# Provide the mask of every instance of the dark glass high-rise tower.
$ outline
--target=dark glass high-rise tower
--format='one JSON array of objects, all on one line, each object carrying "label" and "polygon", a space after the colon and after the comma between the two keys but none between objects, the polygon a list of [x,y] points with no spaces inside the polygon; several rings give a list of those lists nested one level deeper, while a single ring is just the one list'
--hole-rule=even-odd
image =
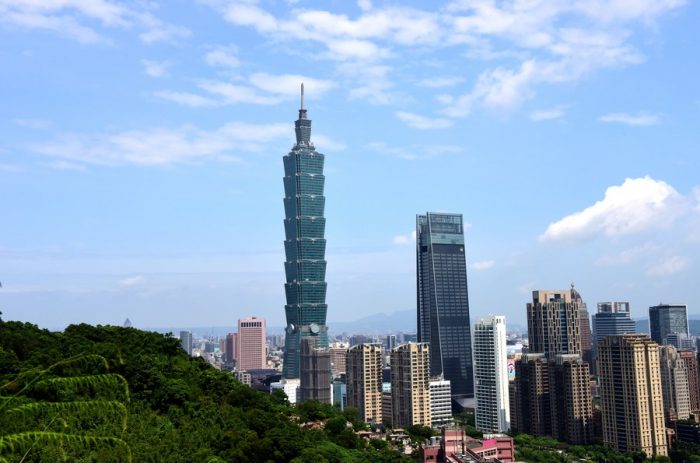
[{"label": "dark glass high-rise tower", "polygon": [[430,366],[432,376],[442,375],[445,379],[450,380],[453,398],[458,399],[473,397],[473,372],[466,264],[464,241],[463,219],[461,214],[428,213],[417,217],[416,233],[417,273],[417,334],[418,342],[430,343]]},{"label": "dark glass high-rise tower", "polygon": [[311,120],[307,119],[307,111],[304,107],[304,88],[301,84],[301,106],[298,120],[295,121],[296,143],[283,159],[285,174],[284,180],[285,198],[285,269],[286,279],[285,290],[287,303],[285,307],[287,325],[286,330],[283,371],[284,378],[300,378],[300,346],[302,338],[314,338],[316,347],[328,347],[326,320],[327,306],[325,301],[327,284],[325,280],[326,265],[325,256],[324,179],[323,171],[324,155],[317,152],[311,140]]}]

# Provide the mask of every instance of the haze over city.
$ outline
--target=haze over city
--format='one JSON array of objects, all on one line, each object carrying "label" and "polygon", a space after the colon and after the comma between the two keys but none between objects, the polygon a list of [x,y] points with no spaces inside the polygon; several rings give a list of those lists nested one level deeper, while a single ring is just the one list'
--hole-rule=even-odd
[{"label": "haze over city", "polygon": [[514,324],[525,322],[524,307],[534,289],[567,288],[573,281],[585,301],[630,300],[633,318],[646,318],[648,307],[663,301],[688,304],[690,316],[700,313],[697,285],[700,236],[699,63],[696,59],[700,6],[683,0],[583,2],[409,2],[223,2],[0,1],[0,29],[2,78],[0,116],[0,191],[4,211],[0,237],[0,309],[5,317],[59,329],[73,322],[120,324],[128,316],[137,327],[231,325],[248,314],[266,318],[269,327],[285,325],[282,158],[293,144],[300,83],[304,82],[313,143],[325,156],[328,326],[377,313],[416,310],[415,214],[444,211],[464,214],[471,319],[490,313],[504,314]]}]

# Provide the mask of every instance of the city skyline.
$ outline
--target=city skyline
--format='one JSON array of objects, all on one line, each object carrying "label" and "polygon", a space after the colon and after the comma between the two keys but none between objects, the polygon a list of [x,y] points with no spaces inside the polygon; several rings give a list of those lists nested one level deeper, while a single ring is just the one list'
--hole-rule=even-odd
[{"label": "city skyline", "polygon": [[689,317],[700,314],[700,295],[693,285],[698,276],[700,201],[697,122],[700,118],[700,90],[694,78],[700,65],[687,57],[687,49],[696,39],[700,5],[678,0],[601,5],[484,2],[480,8],[454,2],[427,6],[418,2],[400,7],[369,1],[330,6],[322,2],[137,4],[106,0],[91,9],[82,2],[14,2],[0,12],[0,37],[5,45],[0,61],[5,71],[0,112],[0,194],[5,200],[0,246],[0,308],[4,318],[30,321],[55,330],[77,322],[120,324],[128,316],[136,327],[232,325],[252,312],[274,326],[284,326],[282,196],[280,155],[293,143],[291,122],[302,80],[313,106],[318,150],[326,154],[327,194],[328,325],[377,313],[415,310],[414,216],[425,210],[463,213],[472,318],[501,312],[514,324],[524,325],[522,305],[534,289],[577,284],[589,304],[612,300],[629,301],[637,317],[659,302],[687,304]]}]

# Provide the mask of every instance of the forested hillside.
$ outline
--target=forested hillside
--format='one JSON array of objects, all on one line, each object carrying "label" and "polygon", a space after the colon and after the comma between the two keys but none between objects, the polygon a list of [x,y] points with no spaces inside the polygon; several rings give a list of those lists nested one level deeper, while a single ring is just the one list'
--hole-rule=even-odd
[{"label": "forested hillside", "polygon": [[[0,462],[114,461],[159,462],[401,462],[414,460],[386,448],[383,442],[367,443],[346,426],[346,417],[332,407],[310,402],[298,408],[289,405],[283,394],[268,395],[253,390],[235,381],[230,374],[216,370],[200,359],[190,358],[181,350],[177,340],[156,333],[111,326],[71,325],[62,333],[53,333],[25,323],[0,321]],[[328,422],[324,429],[308,429],[301,425],[308,421]]]}]

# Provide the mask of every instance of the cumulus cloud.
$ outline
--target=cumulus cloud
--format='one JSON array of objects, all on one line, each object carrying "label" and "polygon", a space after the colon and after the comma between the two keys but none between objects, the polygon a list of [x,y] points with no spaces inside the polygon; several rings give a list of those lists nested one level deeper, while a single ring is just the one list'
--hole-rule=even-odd
[{"label": "cumulus cloud", "polygon": [[28,119],[24,119],[20,118],[14,120],[15,124],[21,127],[40,130],[47,129],[53,125],[52,122],[44,119],[36,119],[32,118]]},{"label": "cumulus cloud", "polygon": [[540,237],[541,241],[576,240],[589,238],[597,235],[616,236],[643,232],[655,228],[669,226],[684,212],[686,201],[674,188],[665,182],[648,176],[641,178],[627,178],[622,185],[609,187],[606,191],[603,199],[579,212],[567,216],[549,225]]},{"label": "cumulus cloud", "polygon": [[464,82],[464,78],[456,76],[444,76],[440,77],[434,77],[421,80],[417,83],[419,86],[429,88],[440,88],[451,87],[459,84]]},{"label": "cumulus cloud", "polygon": [[441,118],[430,118],[418,114],[400,111],[395,113],[397,117],[408,125],[409,127],[421,130],[438,129],[444,129],[452,126],[452,120]]},{"label": "cumulus cloud", "polygon": [[483,261],[478,261],[471,264],[471,268],[476,271],[479,271],[493,268],[495,265],[495,261],[493,260],[481,260]]},{"label": "cumulus cloud", "polygon": [[658,249],[658,246],[653,245],[650,243],[645,243],[645,244],[622,250],[622,251],[609,255],[601,256],[596,262],[597,265],[604,266],[610,266],[627,265],[636,262],[652,253]]},{"label": "cumulus cloud", "polygon": [[618,123],[630,126],[650,126],[659,124],[662,118],[658,115],[641,112],[636,114],[622,113],[610,113],[599,117],[599,121],[607,123]]},{"label": "cumulus cloud", "polygon": [[91,134],[65,134],[52,141],[31,145],[30,149],[37,153],[73,163],[109,166],[124,165],[152,166],[195,162],[213,159],[237,160],[237,155],[242,151],[258,151],[268,142],[289,137],[290,126],[286,123],[270,124],[252,124],[237,122],[232,122],[213,130],[204,130],[191,125],[173,128],[160,127],[140,130]]}]

